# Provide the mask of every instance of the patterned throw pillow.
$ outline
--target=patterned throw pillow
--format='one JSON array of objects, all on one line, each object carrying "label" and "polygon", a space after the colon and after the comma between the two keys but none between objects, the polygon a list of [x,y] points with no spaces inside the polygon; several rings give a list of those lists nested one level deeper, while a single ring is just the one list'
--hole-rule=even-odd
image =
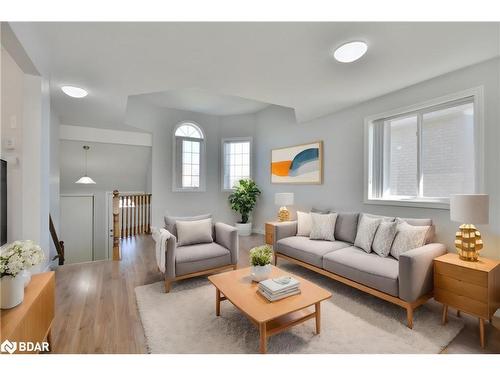
[{"label": "patterned throw pillow", "polygon": [[382,221],[379,225],[374,238],[372,246],[372,250],[379,255],[383,257],[387,257],[390,253],[392,244],[396,235],[397,231],[397,223],[395,222]]},{"label": "patterned throw pillow", "polygon": [[309,237],[310,235],[312,223],[311,214],[306,212],[297,211],[297,236],[302,236]]},{"label": "patterned throw pillow", "polygon": [[365,252],[370,253],[371,251],[372,245],[378,226],[382,222],[382,218],[374,218],[363,214],[360,219],[355,240],[354,245],[364,250]]},{"label": "patterned throw pillow", "polygon": [[325,214],[311,213],[311,221],[312,223],[310,235],[310,239],[318,240],[322,240],[335,241],[334,233],[337,214]]},{"label": "patterned throw pillow", "polygon": [[424,245],[426,236],[430,226],[413,226],[401,220],[398,220],[397,225],[397,233],[392,245],[390,253],[394,258],[399,259],[400,255],[410,250],[420,247]]}]

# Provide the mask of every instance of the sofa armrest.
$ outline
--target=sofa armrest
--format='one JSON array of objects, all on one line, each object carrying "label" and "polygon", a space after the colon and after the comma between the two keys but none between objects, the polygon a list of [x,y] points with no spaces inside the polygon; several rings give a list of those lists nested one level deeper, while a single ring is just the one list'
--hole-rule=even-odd
[{"label": "sofa armrest", "polygon": [[176,277],[176,269],[175,271],[176,258],[177,240],[175,236],[171,235],[171,236],[167,241],[166,245],[165,268],[165,277],[168,279],[172,279]]},{"label": "sofa armrest", "polygon": [[230,251],[231,255],[231,263],[236,265],[238,261],[239,245],[238,233],[236,228],[227,224],[221,223],[215,223],[215,241],[220,245],[226,248]]},{"label": "sofa armrest", "polygon": [[406,252],[400,255],[399,262],[399,297],[408,302],[416,301],[420,297],[432,291],[433,289],[433,259],[447,252],[445,245],[437,243],[432,243]]},{"label": "sofa armrest", "polygon": [[273,226],[274,231],[273,236],[273,248],[276,249],[276,242],[281,239],[283,238],[295,236],[297,233],[297,221],[285,221],[287,222],[283,222],[275,223]]}]

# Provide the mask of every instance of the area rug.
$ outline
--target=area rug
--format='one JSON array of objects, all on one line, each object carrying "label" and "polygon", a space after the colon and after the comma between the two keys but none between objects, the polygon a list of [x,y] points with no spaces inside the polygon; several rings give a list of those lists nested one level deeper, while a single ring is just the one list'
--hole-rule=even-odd
[{"label": "area rug", "polygon": [[[412,330],[406,327],[406,311],[401,308],[296,265],[282,264],[280,268],[310,280],[332,292],[333,298],[322,303],[322,327],[320,336],[314,334],[314,319],[269,338],[268,353],[423,353],[432,354],[439,353],[463,329],[463,322],[450,315],[448,325],[442,326],[439,306],[427,304],[417,309],[414,314],[414,326]],[[170,293],[166,294],[162,282],[136,287],[135,293],[148,347],[150,353],[257,353],[259,346],[259,333],[255,326],[228,301],[221,302],[221,317],[215,316],[215,290],[205,277],[175,283]]]}]

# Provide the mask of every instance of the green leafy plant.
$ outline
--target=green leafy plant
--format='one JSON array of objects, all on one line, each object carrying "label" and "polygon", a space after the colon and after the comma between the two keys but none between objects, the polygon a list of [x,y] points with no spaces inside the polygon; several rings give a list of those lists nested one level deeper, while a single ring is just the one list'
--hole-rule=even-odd
[{"label": "green leafy plant", "polygon": [[241,214],[241,223],[247,223],[250,215],[254,208],[258,197],[261,193],[260,189],[259,189],[254,181],[250,179],[242,179],[235,185],[233,193],[231,193],[228,199],[231,206],[231,209]]},{"label": "green leafy plant", "polygon": [[267,245],[263,245],[263,246],[256,247],[250,250],[250,264],[253,266],[264,266],[272,263],[273,251],[271,246]]}]

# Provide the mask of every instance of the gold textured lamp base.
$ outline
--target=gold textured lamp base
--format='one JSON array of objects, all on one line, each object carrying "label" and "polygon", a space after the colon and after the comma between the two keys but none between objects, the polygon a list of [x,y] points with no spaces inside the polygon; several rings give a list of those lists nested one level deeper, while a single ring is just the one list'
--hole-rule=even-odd
[{"label": "gold textured lamp base", "polygon": [[483,247],[483,242],[481,238],[481,235],[474,225],[470,224],[464,224],[459,227],[460,230],[456,232],[455,242],[455,246],[460,258],[461,259],[467,261],[477,261],[480,251]]},{"label": "gold textured lamp base", "polygon": [[287,221],[290,219],[290,214],[286,207],[281,207],[279,211],[278,216],[280,222]]}]

